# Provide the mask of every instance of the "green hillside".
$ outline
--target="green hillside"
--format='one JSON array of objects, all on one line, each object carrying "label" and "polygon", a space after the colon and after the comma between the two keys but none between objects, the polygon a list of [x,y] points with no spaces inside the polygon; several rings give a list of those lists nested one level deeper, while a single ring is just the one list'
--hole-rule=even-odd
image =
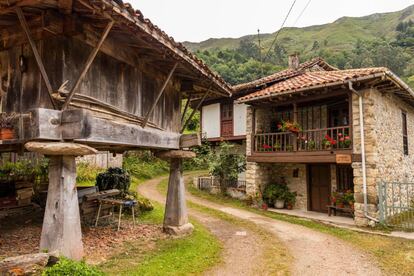
[{"label": "green hillside", "polygon": [[[211,39],[198,43],[185,42],[184,44],[201,58],[228,81],[233,84],[250,80],[283,68],[287,65],[287,55],[294,52],[299,52],[302,61],[319,55],[338,68],[348,68],[366,66],[388,66],[407,81],[412,80],[414,86],[414,5],[401,11],[389,13],[375,14],[359,18],[345,17],[339,19],[332,23],[302,28],[284,28],[281,32],[275,47],[270,50],[270,54],[262,68],[260,68],[260,61],[259,49],[257,45],[257,35],[249,35],[239,38],[231,38]],[[262,35],[262,53],[266,53],[270,47],[276,33]]]}]

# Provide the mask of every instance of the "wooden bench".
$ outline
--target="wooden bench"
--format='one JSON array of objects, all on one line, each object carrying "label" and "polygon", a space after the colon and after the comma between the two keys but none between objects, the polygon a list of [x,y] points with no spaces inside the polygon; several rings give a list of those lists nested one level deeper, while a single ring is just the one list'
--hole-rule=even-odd
[{"label": "wooden bench", "polygon": [[340,207],[332,205],[327,205],[328,212],[328,216],[331,216],[333,212],[334,217],[335,215],[336,217],[336,212],[339,211],[341,212],[351,214],[353,218],[354,216],[354,210],[352,208],[346,207]]}]

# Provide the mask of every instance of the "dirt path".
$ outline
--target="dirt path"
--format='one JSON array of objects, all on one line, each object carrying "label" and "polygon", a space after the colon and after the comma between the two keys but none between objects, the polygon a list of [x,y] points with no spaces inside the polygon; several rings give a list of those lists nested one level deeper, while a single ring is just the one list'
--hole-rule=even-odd
[{"label": "dirt path", "polygon": [[[228,222],[191,209],[189,209],[189,215],[207,227],[211,233],[217,237],[222,243],[224,248],[223,263],[217,265],[205,273],[207,275],[255,275],[255,272],[261,264],[262,246],[263,240],[253,232]],[[156,188],[157,184],[166,177],[160,177],[146,182],[140,185],[138,189],[139,193],[143,196],[161,203],[165,203],[165,196],[160,194]],[[248,256],[248,261],[246,261],[246,256]]]},{"label": "dirt path", "polygon": [[239,218],[248,220],[267,229],[273,233],[284,242],[294,259],[292,270],[293,275],[373,275],[381,275],[380,269],[370,260],[369,256],[350,245],[332,236],[315,231],[302,226],[276,220],[247,211],[235,208],[228,207],[195,197],[187,193],[187,199],[207,207],[221,211]]},{"label": "dirt path", "polygon": [[[228,207],[195,197],[187,193],[187,199],[191,201],[209,208],[218,210],[239,218],[250,221],[266,229],[275,234],[278,239],[284,242],[290,253],[294,258],[293,266],[291,270],[293,275],[381,275],[381,271],[370,258],[369,256],[350,245],[332,236],[315,231],[302,226],[276,220],[247,211],[236,208]],[[160,195],[157,191],[155,186],[161,179],[156,179],[146,183],[145,185],[140,186],[140,192],[146,197],[158,200],[164,200],[164,196]],[[237,259],[241,258],[244,263],[254,263],[258,255],[254,253],[258,251],[257,244],[253,250],[249,250],[248,246],[244,249],[249,251],[237,252]],[[214,233],[220,237],[222,231],[228,231],[219,227],[218,232]],[[232,246],[233,242],[230,244],[226,243],[225,247]],[[230,256],[226,254],[225,262]],[[233,275],[240,275],[235,271]],[[234,233],[234,229],[229,231]],[[229,259],[229,264],[233,262]],[[241,275],[247,275],[245,272]]]}]

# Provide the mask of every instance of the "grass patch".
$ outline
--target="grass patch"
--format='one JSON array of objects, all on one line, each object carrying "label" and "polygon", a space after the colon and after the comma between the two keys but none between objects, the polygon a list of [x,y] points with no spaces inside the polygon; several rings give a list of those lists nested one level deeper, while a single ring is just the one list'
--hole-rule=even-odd
[{"label": "grass patch", "polygon": [[[172,239],[161,239],[154,242],[153,246],[149,248],[146,243],[138,238],[136,241],[125,243],[123,253],[115,256],[99,267],[109,275],[188,275],[199,274],[220,262],[220,255],[222,248],[221,243],[204,227],[195,221],[191,221],[195,226],[195,230],[191,235],[180,238]],[[162,224],[164,215],[164,207],[160,204],[156,202],[152,202],[154,206],[154,210],[150,212],[146,212],[140,215],[139,220],[141,223],[152,224]],[[133,176],[132,183],[137,187],[141,182]]]},{"label": "grass patch", "polygon": [[255,213],[275,219],[307,227],[324,233],[329,234],[346,241],[358,248],[372,255],[383,270],[388,275],[413,275],[414,267],[414,241],[404,239],[357,232],[351,230],[333,227],[316,222],[295,217],[261,210],[253,208],[238,200],[218,195],[212,195],[202,191],[198,190],[190,185],[187,186],[188,191],[194,195],[211,201],[217,203],[233,207],[244,209]]}]

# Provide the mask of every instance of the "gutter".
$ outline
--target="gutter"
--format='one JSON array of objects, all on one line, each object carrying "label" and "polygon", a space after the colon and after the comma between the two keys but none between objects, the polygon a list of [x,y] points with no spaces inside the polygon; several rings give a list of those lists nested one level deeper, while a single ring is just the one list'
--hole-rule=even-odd
[{"label": "gutter", "polygon": [[367,187],[366,168],[365,147],[364,123],[363,101],[363,96],[361,92],[359,92],[353,88],[353,85],[351,81],[348,82],[349,90],[351,91],[357,95],[358,96],[359,106],[359,115],[360,131],[361,147],[362,167],[363,189],[364,212],[364,216],[369,219],[376,222],[379,222],[379,220],[375,218],[368,215],[368,210]]}]

